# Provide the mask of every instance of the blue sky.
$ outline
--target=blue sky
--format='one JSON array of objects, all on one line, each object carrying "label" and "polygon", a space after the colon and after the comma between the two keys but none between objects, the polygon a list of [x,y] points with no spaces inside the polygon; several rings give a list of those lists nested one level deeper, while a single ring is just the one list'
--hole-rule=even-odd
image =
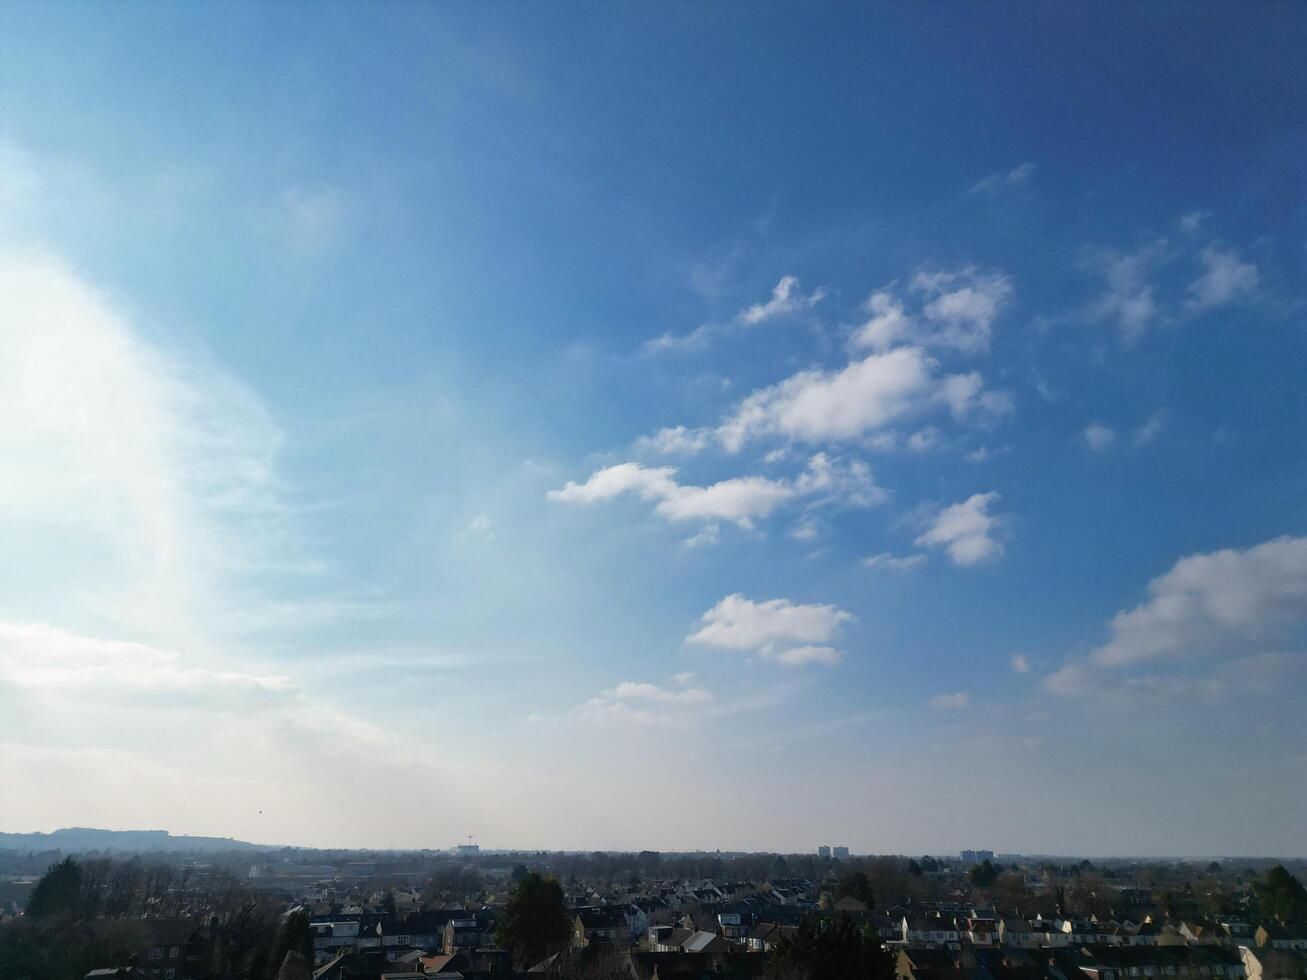
[{"label": "blue sky", "polygon": [[1305,86],[1300,64],[1307,20],[1295,7],[685,4],[7,6],[0,11],[0,656],[0,766],[8,830],[137,826],[319,845],[445,846],[472,832],[489,846],[809,849],[828,840],[875,852],[942,852],[964,847],[1099,854],[1295,854],[1307,813],[1303,643],[1307,613]]}]

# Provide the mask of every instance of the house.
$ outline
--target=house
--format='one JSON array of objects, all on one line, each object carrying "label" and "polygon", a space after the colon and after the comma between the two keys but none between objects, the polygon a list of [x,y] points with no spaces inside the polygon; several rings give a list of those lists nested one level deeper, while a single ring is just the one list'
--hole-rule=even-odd
[{"label": "house", "polygon": [[1250,923],[1240,918],[1228,917],[1219,917],[1216,924],[1225,932],[1227,944],[1235,946],[1255,945],[1255,931]]},{"label": "house", "polygon": [[886,941],[900,942],[902,939],[899,924],[896,920],[887,915],[871,913],[866,917],[869,927],[873,929],[881,940]]},{"label": "house", "polygon": [[900,947],[897,952],[896,963],[897,975],[902,978],[915,978],[920,971],[938,971],[955,969],[959,964],[951,951],[936,947]]},{"label": "house", "polygon": [[493,945],[496,914],[490,909],[480,909],[461,918],[452,918],[445,925],[442,935],[442,948],[445,953],[452,953],[461,949],[471,949]]},{"label": "house", "polygon": [[963,920],[959,929],[960,937],[974,945],[983,946],[990,946],[994,944],[996,935],[996,929],[994,919],[968,918]]},{"label": "house", "polygon": [[795,935],[798,930],[798,925],[789,925],[772,922],[761,922],[750,931],[747,938],[747,946],[751,951],[762,952],[770,952],[782,939]]},{"label": "house", "polygon": [[745,940],[753,926],[753,915],[738,912],[721,912],[716,915],[717,923],[717,934],[728,940],[736,941]]},{"label": "house", "polygon": [[584,947],[594,943],[605,943],[615,945],[624,945],[629,942],[630,934],[626,916],[620,908],[594,906],[577,909],[573,924],[573,946]]},{"label": "house", "polygon": [[192,919],[160,918],[139,920],[147,932],[149,944],[138,953],[136,965],[156,980],[198,980],[209,975],[212,946],[207,933]]},{"label": "house", "polygon": [[1068,937],[1068,944],[1074,947],[1096,942],[1099,934],[1095,923],[1081,919],[1058,919],[1055,923],[1060,930]]},{"label": "house", "polygon": [[153,975],[134,965],[121,967],[94,969],[85,974],[85,980],[149,980]]},{"label": "house", "polygon": [[641,980],[699,980],[710,977],[714,980],[756,980],[764,974],[766,958],[756,953],[746,952],[723,951],[691,953],[659,952],[641,952],[628,954],[633,976]]},{"label": "house", "polygon": [[869,910],[869,905],[851,896],[844,896],[833,903],[832,910],[837,913],[842,913],[859,918],[865,916]]},{"label": "house", "polygon": [[1255,935],[1256,944],[1260,947],[1268,947],[1281,950],[1307,950],[1307,928],[1299,927],[1291,928],[1275,923],[1263,923],[1257,929]]},{"label": "house", "polygon": [[1182,922],[1179,927],[1180,934],[1192,945],[1220,945],[1225,943],[1228,937],[1227,932],[1215,923],[1202,920],[1188,920]]},{"label": "house", "polygon": [[675,953],[680,952],[695,953],[726,952],[736,948],[732,942],[723,937],[710,932],[685,929],[676,929],[664,934],[660,934],[657,939],[651,940],[652,951],[659,953]]},{"label": "house", "polygon": [[999,942],[1003,947],[1030,948],[1038,945],[1029,921],[1018,916],[1005,916],[999,919],[997,933]]},{"label": "house", "polygon": [[905,916],[902,920],[902,940],[909,945],[951,945],[956,946],[959,942],[959,934],[954,923],[938,916]]},{"label": "house", "polygon": [[1252,947],[1245,945],[1239,948],[1239,953],[1244,966],[1247,980],[1300,980],[1307,975],[1307,954],[1290,950],[1276,949],[1272,947]]}]

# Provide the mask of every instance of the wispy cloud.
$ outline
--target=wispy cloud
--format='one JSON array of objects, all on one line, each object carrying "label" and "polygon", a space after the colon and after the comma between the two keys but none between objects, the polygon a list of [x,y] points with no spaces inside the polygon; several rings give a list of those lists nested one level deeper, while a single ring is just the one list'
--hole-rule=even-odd
[{"label": "wispy cloud", "polygon": [[1110,428],[1100,423],[1094,422],[1086,426],[1081,433],[1081,437],[1085,445],[1093,451],[1100,452],[1108,449],[1115,443],[1115,432]]},{"label": "wispy cloud", "polygon": [[[238,605],[253,619],[267,602],[245,587],[263,575],[303,568],[320,577],[323,565],[294,546],[293,510],[286,504],[277,462],[285,437],[256,393],[201,354],[168,352],[144,341],[114,301],[48,253],[8,253],[0,257],[0,392],[0,523],[30,526],[48,521],[78,531],[65,545],[64,560],[82,568],[79,596],[117,622],[180,638],[207,636],[238,621],[228,617]],[[49,586],[56,594],[66,577],[50,568]],[[33,565],[33,580],[47,572]]]},{"label": "wispy cloud", "polygon": [[1190,297],[1188,307],[1198,312],[1229,302],[1240,296],[1254,292],[1258,286],[1260,277],[1256,267],[1241,260],[1236,252],[1213,245],[1204,249],[1200,257],[1204,271],[1189,287]]},{"label": "wispy cloud", "polygon": [[1026,161],[1008,170],[994,172],[977,181],[970,189],[972,193],[979,194],[996,195],[1006,188],[1011,188],[1023,186],[1029,182],[1033,175],[1036,167],[1032,161]]},{"label": "wispy cloud", "polygon": [[1095,319],[1115,321],[1125,342],[1130,343],[1138,341],[1148,327],[1160,314],[1150,277],[1153,267],[1164,255],[1167,245],[1166,240],[1159,240],[1129,253],[1107,253],[1100,262],[1100,268],[1108,287],[1091,312]]},{"label": "wispy cloud", "polygon": [[653,725],[671,727],[683,727],[696,717],[696,711],[712,703],[715,697],[705,688],[688,686],[693,674],[681,674],[674,678],[675,687],[664,687],[648,682],[624,681],[588,700],[578,710],[578,718],[590,723]]},{"label": "wispy cloud", "polygon": [[861,564],[865,567],[877,571],[882,570],[894,572],[906,572],[919,567],[927,562],[927,556],[923,554],[916,554],[901,556],[896,556],[887,551],[861,559]]},{"label": "wispy cloud", "polygon": [[775,319],[811,309],[825,297],[825,289],[820,287],[805,296],[801,291],[798,277],[786,274],[773,289],[771,297],[768,301],[751,305],[740,313],[740,319],[745,325],[753,326]]},{"label": "wispy cloud", "polygon": [[792,275],[785,275],[779,281],[766,301],[748,305],[728,321],[704,323],[685,333],[679,334],[666,332],[642,345],[644,353],[656,353],[666,351],[695,351],[707,349],[717,338],[739,329],[755,327],[766,322],[786,318],[810,310],[825,298],[826,290],[820,287],[805,295],[801,290],[799,279]]},{"label": "wispy cloud", "polygon": [[1150,445],[1162,435],[1170,421],[1171,413],[1169,409],[1163,408],[1155,412],[1141,425],[1134,432],[1132,442],[1134,446],[1139,447]]},{"label": "wispy cloud", "polygon": [[960,710],[970,706],[970,694],[964,691],[937,694],[930,699],[931,706],[939,709]]}]

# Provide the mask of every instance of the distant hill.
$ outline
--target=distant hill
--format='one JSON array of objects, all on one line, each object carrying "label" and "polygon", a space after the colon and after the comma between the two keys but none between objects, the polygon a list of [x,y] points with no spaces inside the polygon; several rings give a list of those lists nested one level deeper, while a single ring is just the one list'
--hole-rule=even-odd
[{"label": "distant hill", "polygon": [[0,833],[0,850],[35,851],[61,850],[65,852],[108,851],[127,852],[178,851],[216,851],[240,849],[259,850],[262,846],[227,838],[175,835],[163,830],[142,830],[116,831],[88,828],[63,828],[50,833],[30,833],[24,834]]}]

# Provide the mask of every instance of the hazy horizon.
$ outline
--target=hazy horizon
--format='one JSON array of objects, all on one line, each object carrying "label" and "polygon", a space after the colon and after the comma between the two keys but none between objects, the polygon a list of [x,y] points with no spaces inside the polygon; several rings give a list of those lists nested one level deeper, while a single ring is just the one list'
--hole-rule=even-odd
[{"label": "hazy horizon", "polygon": [[[448,844],[424,844],[371,847],[347,845],[304,845],[289,841],[273,842],[247,841],[219,834],[177,834],[162,828],[61,827],[50,831],[12,831],[0,829],[0,837],[49,836],[65,831],[86,831],[117,834],[168,834],[171,840],[182,841],[190,838],[243,845],[253,849],[395,853],[434,853],[449,852],[460,843],[467,843],[466,839]],[[1072,850],[1041,852],[995,851],[995,858],[1014,857],[1026,859],[1089,859],[1105,861],[1241,861],[1304,860],[1301,854],[1170,854],[1088,853]],[[479,844],[480,853],[491,856],[502,855],[560,854],[581,855],[597,853],[616,854],[637,854],[655,849],[636,846],[624,846],[565,849],[507,845]],[[804,850],[789,851],[772,848],[745,850],[727,847],[659,850],[655,852],[665,855],[724,854],[728,855],[773,854],[788,856],[814,856],[817,849],[815,845]],[[928,849],[919,853],[851,849],[849,858],[910,857],[930,856],[937,858],[958,860],[959,850]],[[122,846],[123,853],[150,853]],[[207,848],[217,850],[216,844]]]},{"label": "hazy horizon", "polygon": [[1294,854],[1307,824],[1307,602],[1307,10],[1291,5],[573,4],[0,5],[0,818],[7,827],[169,827],[175,833],[354,847],[525,841],[553,850],[811,850],[826,841],[863,853]]}]

